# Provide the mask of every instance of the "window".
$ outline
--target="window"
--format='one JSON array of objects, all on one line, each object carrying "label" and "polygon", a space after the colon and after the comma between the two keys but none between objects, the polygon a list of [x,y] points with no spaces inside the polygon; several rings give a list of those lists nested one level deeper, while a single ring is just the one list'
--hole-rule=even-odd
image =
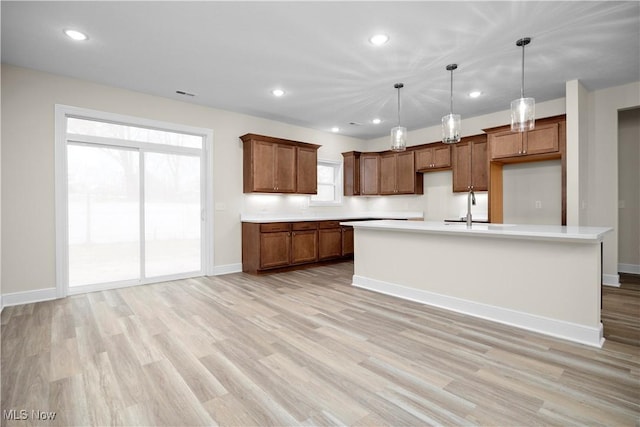
[{"label": "window", "polygon": [[342,163],[338,161],[324,160],[318,160],[317,171],[317,195],[311,196],[310,205],[321,206],[339,205],[342,204]]}]

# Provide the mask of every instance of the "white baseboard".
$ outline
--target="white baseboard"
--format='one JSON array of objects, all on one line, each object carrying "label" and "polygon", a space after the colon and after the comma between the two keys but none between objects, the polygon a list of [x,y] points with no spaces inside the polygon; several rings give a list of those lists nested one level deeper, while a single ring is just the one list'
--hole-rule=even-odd
[{"label": "white baseboard", "polygon": [[618,274],[603,274],[602,277],[602,281],[603,285],[614,287],[620,287],[619,276]]},{"label": "white baseboard", "polygon": [[560,320],[552,319],[504,308],[462,299],[418,289],[409,288],[396,284],[354,275],[353,280],[354,286],[397,297],[489,320],[563,339],[595,347],[602,347],[604,341],[602,324],[598,327],[590,327]]},{"label": "white baseboard", "polygon": [[619,263],[618,266],[618,272],[633,274],[640,274],[640,265],[636,264],[629,264]]},{"label": "white baseboard", "polygon": [[240,263],[234,263],[236,264],[231,264],[216,266],[214,266],[213,274],[214,276],[242,272],[242,264]]},{"label": "white baseboard", "polygon": [[56,287],[48,288],[22,292],[10,293],[2,295],[2,307],[18,305],[39,302],[49,300],[57,299]]}]

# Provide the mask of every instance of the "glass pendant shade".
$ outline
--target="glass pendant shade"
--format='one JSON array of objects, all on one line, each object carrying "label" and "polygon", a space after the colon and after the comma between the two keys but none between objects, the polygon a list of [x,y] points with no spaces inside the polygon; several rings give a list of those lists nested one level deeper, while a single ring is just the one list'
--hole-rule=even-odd
[{"label": "glass pendant shade", "polygon": [[518,40],[515,44],[519,47],[522,47],[522,54],[521,97],[511,102],[511,131],[516,132],[522,132],[535,129],[535,102],[534,98],[526,98],[524,95],[524,54],[525,46],[531,42],[531,38],[526,37]]},{"label": "glass pendant shade", "polygon": [[406,150],[407,130],[405,127],[398,126],[391,129],[391,151],[402,151]]},{"label": "glass pendant shade", "polygon": [[461,138],[460,134],[461,124],[461,115],[451,113],[442,117],[442,141],[447,144],[451,144],[459,142]]},{"label": "glass pendant shade", "polygon": [[461,126],[461,116],[453,113],[453,71],[457,69],[457,64],[450,64],[446,66],[446,71],[450,71],[451,75],[450,107],[450,114],[446,115],[442,117],[442,142],[446,144],[452,144],[460,142]]},{"label": "glass pendant shade", "polygon": [[397,90],[398,102],[397,106],[398,122],[398,126],[391,129],[390,138],[391,145],[390,149],[393,151],[406,151],[407,135],[407,129],[401,126],[400,117],[400,89],[404,87],[403,83],[397,83],[393,86]]},{"label": "glass pendant shade", "polygon": [[535,102],[534,98],[520,98],[511,102],[511,131],[516,132],[522,132],[535,129]]}]

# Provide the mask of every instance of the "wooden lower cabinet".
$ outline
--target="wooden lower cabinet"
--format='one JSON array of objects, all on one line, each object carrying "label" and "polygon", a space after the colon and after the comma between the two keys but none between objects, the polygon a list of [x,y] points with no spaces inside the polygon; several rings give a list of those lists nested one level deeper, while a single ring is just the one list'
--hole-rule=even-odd
[{"label": "wooden lower cabinet", "polygon": [[342,257],[342,232],[340,227],[336,228],[324,229],[319,229],[319,260],[324,260]]},{"label": "wooden lower cabinet", "polygon": [[267,232],[263,233],[260,233],[260,255],[259,264],[261,269],[280,267],[289,265],[291,256],[291,241],[290,232]]},{"label": "wooden lower cabinet", "polygon": [[242,223],[242,258],[243,272],[255,274],[272,270],[307,265],[320,261],[339,259],[353,255],[353,228],[340,226],[340,221],[311,222],[271,223]]},{"label": "wooden lower cabinet", "polygon": [[353,227],[349,226],[341,226],[342,234],[342,256],[346,257],[354,255],[354,232]]},{"label": "wooden lower cabinet", "polygon": [[317,261],[318,257],[318,234],[317,230],[307,230],[303,231],[293,231],[291,238],[291,265],[313,262]]}]

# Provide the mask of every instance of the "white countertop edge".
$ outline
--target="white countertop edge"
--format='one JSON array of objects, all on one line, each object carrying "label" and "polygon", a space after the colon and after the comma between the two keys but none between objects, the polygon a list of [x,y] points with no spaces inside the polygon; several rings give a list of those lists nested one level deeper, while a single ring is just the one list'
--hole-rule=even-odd
[{"label": "white countertop edge", "polygon": [[517,238],[531,240],[548,240],[570,242],[597,243],[602,241],[606,233],[613,229],[609,227],[580,227],[552,225],[528,225],[506,224],[473,224],[471,229],[466,228],[466,224],[454,223],[448,224],[432,221],[401,221],[377,220],[375,221],[344,222],[340,224],[366,229],[386,231],[394,231],[416,233],[457,235],[470,236],[507,238]]},{"label": "white countertop edge", "polygon": [[333,220],[379,219],[395,219],[399,220],[414,219],[421,219],[424,217],[423,212],[358,212],[356,213],[346,213],[342,214],[338,213],[326,214],[293,215],[289,214],[241,214],[241,222],[263,223],[276,222],[289,222],[310,221]]}]

